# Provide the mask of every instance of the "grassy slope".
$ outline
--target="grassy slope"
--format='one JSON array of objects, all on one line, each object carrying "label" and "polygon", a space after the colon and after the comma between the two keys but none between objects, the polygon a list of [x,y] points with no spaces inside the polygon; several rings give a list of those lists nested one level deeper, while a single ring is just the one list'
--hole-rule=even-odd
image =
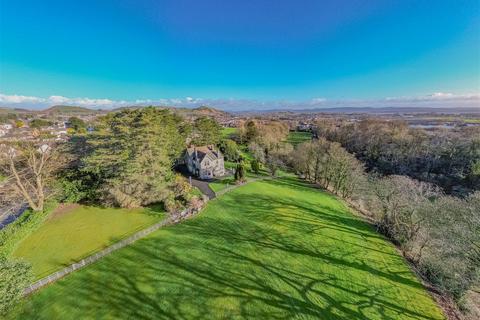
[{"label": "grassy slope", "polygon": [[159,230],[151,236],[116,252],[93,265],[71,275],[31,296],[14,316],[24,319],[76,319],[80,318],[135,319],[269,319],[442,319],[441,313],[391,244],[386,241],[367,224],[352,216],[344,206],[331,196],[302,185],[291,179],[250,183],[210,202],[201,215],[184,223]]},{"label": "grassy slope", "polygon": [[312,140],[311,139],[312,135],[310,132],[290,132],[287,138],[287,142],[295,146],[301,143]]},{"label": "grassy slope", "polygon": [[118,240],[159,220],[164,216],[153,209],[144,209],[132,210],[81,206],[57,216],[53,215],[49,218],[36,230],[22,241],[18,245],[13,253],[14,257],[22,258],[32,264],[34,274],[36,278],[40,278],[56,271],[90,254],[100,250]]}]

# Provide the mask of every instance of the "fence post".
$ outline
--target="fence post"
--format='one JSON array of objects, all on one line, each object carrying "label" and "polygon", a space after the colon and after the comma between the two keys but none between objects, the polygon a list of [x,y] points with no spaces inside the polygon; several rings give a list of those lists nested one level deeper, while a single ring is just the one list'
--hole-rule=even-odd
[{"label": "fence post", "polygon": [[209,199],[206,197],[198,210],[191,208],[187,208],[178,213],[174,216],[171,216],[143,230],[139,231],[131,236],[81,260],[66,267],[65,268],[47,276],[29,285],[23,292],[24,296],[28,295],[40,288],[65,276],[89,264],[94,262],[118,249],[122,248],[154,232],[162,227],[177,223],[192,216],[200,211],[205,205]]}]

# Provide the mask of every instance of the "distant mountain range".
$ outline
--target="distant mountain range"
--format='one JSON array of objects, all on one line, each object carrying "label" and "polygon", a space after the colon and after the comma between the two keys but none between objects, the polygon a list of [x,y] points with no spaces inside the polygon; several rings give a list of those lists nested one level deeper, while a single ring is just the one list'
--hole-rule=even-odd
[{"label": "distant mountain range", "polygon": [[103,112],[100,110],[90,109],[85,107],[73,106],[58,105],[42,110],[31,110],[20,108],[14,108],[0,107],[0,113],[44,113],[52,114],[56,113],[69,114],[90,114],[99,112]]},{"label": "distant mountain range", "polygon": [[0,114],[13,113],[25,113],[32,112],[26,109],[18,108],[14,108],[0,107]]},{"label": "distant mountain range", "polygon": [[[237,114],[257,114],[280,113],[325,113],[332,114],[336,113],[359,114],[398,114],[427,113],[450,114],[480,114],[480,106],[478,107],[383,107],[344,107],[292,109],[281,109],[259,110],[252,109],[250,110],[230,112]],[[20,108],[14,108],[0,107],[0,114],[11,113],[36,113],[59,114],[91,114],[111,112],[125,109],[144,108],[141,106],[123,107],[109,110],[93,109],[78,106],[56,105],[43,110],[31,110]],[[211,107],[203,106],[195,108],[177,107],[167,106],[163,107],[159,106],[158,108],[168,109],[180,114],[191,114],[210,116],[218,116],[227,115],[228,112]]]},{"label": "distant mountain range", "polygon": [[[101,114],[103,113],[119,111],[127,109],[132,109],[145,108],[142,106],[122,107],[109,110],[93,109],[77,106],[56,105],[43,110],[31,110],[20,108],[12,108],[0,107],[0,114],[14,113],[17,114],[52,114],[75,115]],[[167,109],[178,114],[187,115],[220,117],[228,115],[228,112],[205,106],[194,108],[186,108],[182,107],[178,108],[174,107],[158,107],[156,108]]]},{"label": "distant mountain range", "polygon": [[236,113],[240,114],[245,113],[254,113],[258,114],[267,113],[329,113],[333,114],[335,113],[364,114],[389,114],[424,113],[454,114],[480,114],[480,106],[478,107],[452,107],[446,108],[424,107],[340,107],[304,109],[296,109],[292,110],[280,109],[240,111]]}]

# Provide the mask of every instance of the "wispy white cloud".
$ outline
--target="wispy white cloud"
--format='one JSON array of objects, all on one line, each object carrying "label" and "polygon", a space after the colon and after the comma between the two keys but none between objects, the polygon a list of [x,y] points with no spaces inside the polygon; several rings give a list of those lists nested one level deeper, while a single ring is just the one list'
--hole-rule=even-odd
[{"label": "wispy white cloud", "polygon": [[432,94],[431,93],[430,97],[435,98],[441,98],[439,99],[450,98],[454,97],[456,96],[452,93],[437,92]]},{"label": "wispy white cloud", "polygon": [[40,103],[44,102],[45,99],[40,98],[36,97],[17,95],[10,95],[0,94],[0,104],[4,105],[7,104],[15,104],[36,103]]},{"label": "wispy white cloud", "polygon": [[190,97],[171,99],[139,99],[130,101],[126,100],[119,100],[87,98],[72,98],[55,95],[46,98],[30,96],[0,94],[0,107],[11,107],[31,109],[43,109],[55,105],[71,105],[100,109],[109,109],[128,106],[146,106],[150,105],[161,106],[174,106],[191,108],[206,105],[229,111],[258,110],[287,109],[343,108],[348,107],[370,107],[374,108],[387,107],[434,107],[438,108],[447,107],[480,107],[480,94],[476,93],[470,94],[457,94],[442,92],[436,92],[428,95],[408,97],[390,97],[382,99],[368,100],[331,100],[320,97],[302,101],[289,101],[283,100],[261,101],[246,99],[207,99]]},{"label": "wispy white cloud", "polygon": [[105,99],[79,98],[70,98],[57,95],[53,95],[47,98],[29,96],[0,94],[0,106],[7,107],[30,108],[35,109],[39,109],[52,106],[53,105],[70,105],[87,107],[92,108],[110,108],[132,104],[132,102],[120,100],[120,101]]},{"label": "wispy white cloud", "polygon": [[466,94],[456,94],[448,92],[437,92],[422,96],[417,96],[395,97],[390,97],[385,99],[388,101],[428,101],[449,100],[455,100],[459,101],[466,100],[476,100],[480,99],[480,94],[476,93]]}]

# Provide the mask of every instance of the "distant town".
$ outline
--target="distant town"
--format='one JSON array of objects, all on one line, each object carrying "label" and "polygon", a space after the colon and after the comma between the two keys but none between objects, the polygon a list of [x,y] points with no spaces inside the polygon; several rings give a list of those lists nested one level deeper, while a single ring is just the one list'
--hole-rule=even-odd
[{"label": "distant town", "polygon": [[[161,109],[168,109],[177,114],[181,115],[190,121],[200,116],[208,116],[213,118],[223,127],[235,128],[248,119],[254,119],[266,121],[277,120],[286,123],[291,131],[312,131],[319,120],[324,119],[337,119],[346,122],[355,122],[373,117],[387,121],[402,121],[412,128],[421,128],[434,133],[436,129],[453,129],[480,126],[480,108],[471,108],[455,109],[450,108],[430,110],[426,108],[416,109],[400,108],[402,109],[388,108],[379,109],[371,108],[348,108],[344,109],[302,110],[298,111],[292,110],[284,111],[280,110],[251,112],[251,111],[229,113],[210,107],[204,106],[192,109],[168,107],[157,107]],[[94,129],[96,119],[113,110],[99,110],[73,106],[53,106],[44,110],[32,110],[9,108],[0,108],[0,141],[10,141],[43,139],[59,141],[66,141],[70,135],[80,130],[91,133]]]}]

